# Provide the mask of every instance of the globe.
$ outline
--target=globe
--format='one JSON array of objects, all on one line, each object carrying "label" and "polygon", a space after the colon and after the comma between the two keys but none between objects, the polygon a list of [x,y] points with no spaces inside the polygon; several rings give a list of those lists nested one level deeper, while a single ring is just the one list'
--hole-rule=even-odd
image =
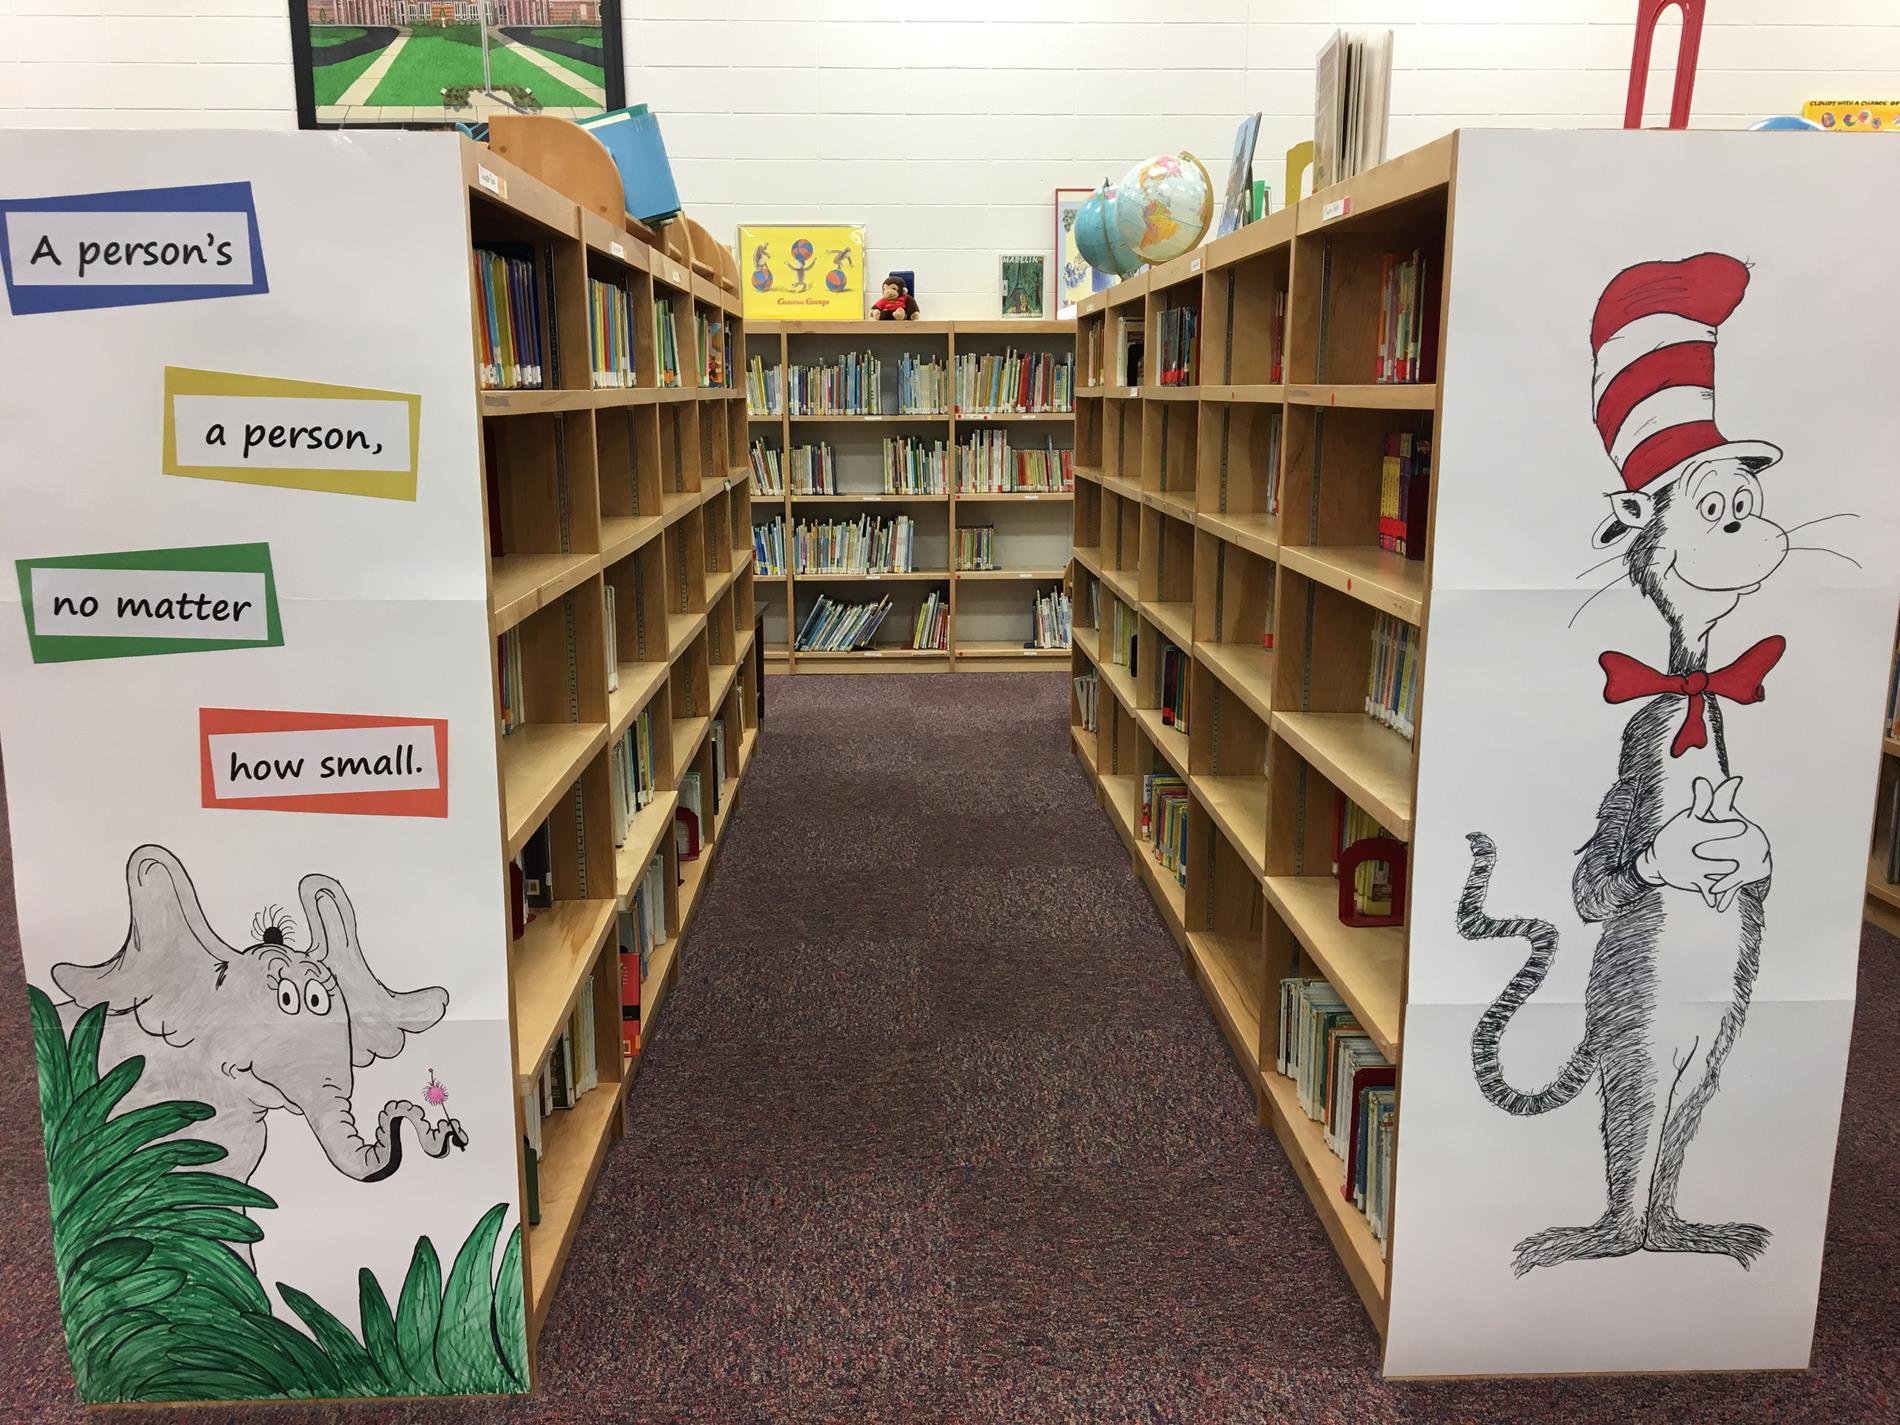
[{"label": "globe", "polygon": [[1137,270],[1143,261],[1122,243],[1114,214],[1118,200],[1117,190],[1104,183],[1078,210],[1074,227],[1077,250],[1089,265],[1102,272],[1125,276]]},{"label": "globe", "polygon": [[1113,218],[1121,246],[1134,253],[1140,261],[1158,265],[1194,249],[1205,234],[1213,216],[1213,187],[1204,165],[1188,151],[1178,155],[1162,154],[1131,167],[1114,191]]}]

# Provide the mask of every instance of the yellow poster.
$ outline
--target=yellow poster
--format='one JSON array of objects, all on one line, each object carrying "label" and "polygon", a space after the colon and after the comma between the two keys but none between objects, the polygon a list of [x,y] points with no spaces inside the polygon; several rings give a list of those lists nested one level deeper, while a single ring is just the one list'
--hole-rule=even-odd
[{"label": "yellow poster", "polygon": [[1831,132],[1887,132],[1900,130],[1900,100],[1815,100],[1804,102],[1801,116]]},{"label": "yellow poster", "polygon": [[738,257],[745,268],[744,315],[747,320],[825,321],[861,320],[866,318],[863,227],[859,225],[764,225],[739,227]]}]

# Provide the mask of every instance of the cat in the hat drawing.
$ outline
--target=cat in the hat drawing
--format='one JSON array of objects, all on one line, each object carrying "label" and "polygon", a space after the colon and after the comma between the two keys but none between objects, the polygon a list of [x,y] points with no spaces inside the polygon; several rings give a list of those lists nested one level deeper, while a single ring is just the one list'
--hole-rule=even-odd
[{"label": "cat in the hat drawing", "polygon": [[1511,1086],[1500,1068],[1500,1041],[1513,1016],[1544,980],[1557,949],[1557,929],[1544,919],[1491,917],[1484,905],[1497,851],[1488,835],[1471,833],[1472,866],[1457,908],[1457,931],[1468,940],[1526,938],[1530,956],[1479,1020],[1471,1041],[1476,1082],[1492,1105],[1518,1116],[1561,1109],[1594,1082],[1599,1093],[1608,1202],[1597,1222],[1539,1230],[1516,1246],[1515,1271],[1645,1251],[1726,1254],[1747,1268],[1767,1247],[1771,1232],[1751,1222],[1689,1222],[1677,1210],[1687,1155],[1745,1020],[1757,975],[1773,867],[1770,836],[1746,814],[1742,775],[1730,766],[1724,719],[1761,700],[1786,641],[1776,634],[1753,638],[1729,618],[1789,557],[1791,533],[1765,514],[1763,474],[1783,453],[1767,441],[1727,439],[1714,422],[1714,359],[1717,330],[1743,300],[1750,269],[1731,255],[1704,253],[1684,259],[1641,263],[1619,272],[1601,293],[1592,322],[1592,413],[1603,447],[1621,480],[1592,542],[1623,567],[1603,592],[1626,580],[1659,615],[1668,637],[1640,658],[1614,649],[1600,654],[1606,703],[1632,705],[1613,785],[1600,802],[1594,833],[1580,851],[1571,887],[1578,916],[1601,927],[1588,978],[1584,1036],[1551,1082],[1531,1092]]}]

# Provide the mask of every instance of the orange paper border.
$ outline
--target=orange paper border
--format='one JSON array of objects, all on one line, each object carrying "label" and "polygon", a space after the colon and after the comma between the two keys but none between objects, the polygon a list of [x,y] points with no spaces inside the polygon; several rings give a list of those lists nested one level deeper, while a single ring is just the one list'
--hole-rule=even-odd
[{"label": "orange paper border", "polygon": [[[200,707],[199,742],[202,802],[204,808],[260,810],[328,814],[435,817],[448,816],[447,721],[435,718]],[[211,735],[238,733],[374,727],[406,728],[433,726],[440,786],[434,789],[239,798],[219,798],[215,793],[209,745]]]}]

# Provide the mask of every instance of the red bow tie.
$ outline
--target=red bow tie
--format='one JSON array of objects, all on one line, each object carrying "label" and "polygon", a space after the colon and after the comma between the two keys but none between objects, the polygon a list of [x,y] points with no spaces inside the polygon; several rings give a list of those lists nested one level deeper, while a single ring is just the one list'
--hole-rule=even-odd
[{"label": "red bow tie", "polygon": [[1763,680],[1785,651],[1786,639],[1778,635],[1760,640],[1730,664],[1711,672],[1697,670],[1683,675],[1665,674],[1627,655],[1615,652],[1601,653],[1599,662],[1606,676],[1605,701],[1614,704],[1656,695],[1675,695],[1687,698],[1683,722],[1671,745],[1671,756],[1679,757],[1690,748],[1706,747],[1709,739],[1705,728],[1705,697],[1719,696],[1740,704],[1756,703],[1764,697]]}]

